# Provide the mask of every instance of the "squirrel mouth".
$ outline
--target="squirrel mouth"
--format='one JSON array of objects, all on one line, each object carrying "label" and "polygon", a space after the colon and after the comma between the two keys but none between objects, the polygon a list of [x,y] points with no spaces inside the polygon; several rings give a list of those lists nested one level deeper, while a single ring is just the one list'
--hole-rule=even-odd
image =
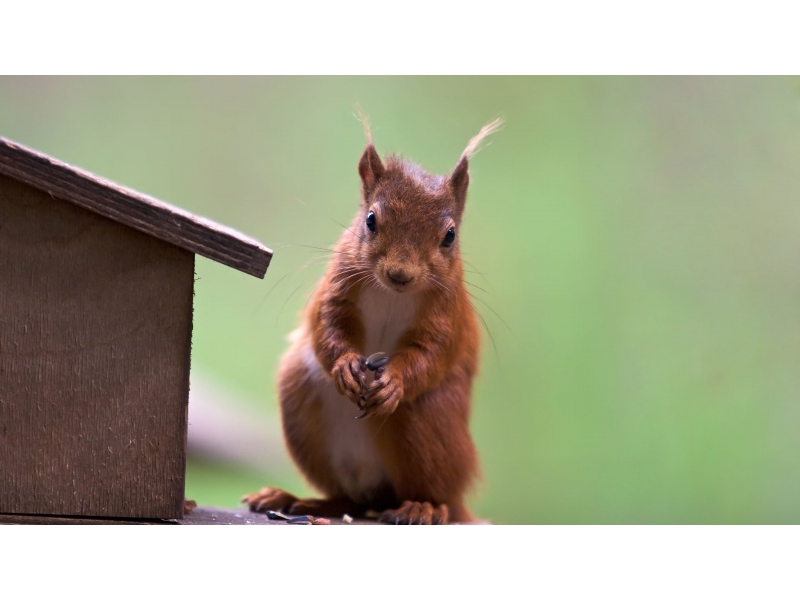
[{"label": "squirrel mouth", "polygon": [[414,286],[414,282],[410,281],[406,282],[398,282],[388,275],[384,275],[378,279],[385,288],[397,293],[406,293],[412,290]]},{"label": "squirrel mouth", "polygon": [[399,276],[391,273],[385,273],[382,279],[384,284],[391,289],[399,293],[410,291],[415,285],[414,278],[404,275],[405,274]]},{"label": "squirrel mouth", "polygon": [[409,287],[405,285],[397,284],[390,282],[384,282],[384,285],[391,290],[397,293],[404,293],[409,291]]}]

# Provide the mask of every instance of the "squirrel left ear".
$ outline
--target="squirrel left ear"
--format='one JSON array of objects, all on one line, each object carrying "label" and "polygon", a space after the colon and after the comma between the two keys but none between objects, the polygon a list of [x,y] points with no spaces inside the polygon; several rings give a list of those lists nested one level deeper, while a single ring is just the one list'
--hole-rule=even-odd
[{"label": "squirrel left ear", "polygon": [[463,211],[466,200],[466,194],[469,182],[468,161],[466,154],[460,160],[455,169],[448,179],[448,183],[455,197],[457,210],[460,215]]},{"label": "squirrel left ear", "polygon": [[369,143],[366,148],[359,162],[358,169],[363,185],[363,193],[365,201],[374,188],[380,178],[384,172],[384,167],[378,154],[373,144]]}]

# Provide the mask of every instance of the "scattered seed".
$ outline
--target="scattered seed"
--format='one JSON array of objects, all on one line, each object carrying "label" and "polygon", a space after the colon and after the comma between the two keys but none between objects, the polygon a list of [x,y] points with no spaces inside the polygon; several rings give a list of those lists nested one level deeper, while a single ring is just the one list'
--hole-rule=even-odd
[{"label": "scattered seed", "polygon": [[268,511],[267,510],[266,515],[270,520],[282,520],[286,521],[290,519],[291,518],[279,512],[275,511]]},{"label": "scattered seed", "polygon": [[290,524],[312,524],[314,519],[311,515],[303,515],[293,518],[289,518],[287,522]]}]

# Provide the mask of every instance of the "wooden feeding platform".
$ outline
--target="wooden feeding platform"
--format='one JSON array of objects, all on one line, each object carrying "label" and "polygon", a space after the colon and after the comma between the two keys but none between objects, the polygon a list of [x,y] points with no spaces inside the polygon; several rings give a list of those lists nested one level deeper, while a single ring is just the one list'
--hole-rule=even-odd
[{"label": "wooden feeding platform", "polygon": [[[42,515],[0,514],[0,524],[17,524],[90,525],[243,525],[271,525],[292,526],[303,525],[303,523],[290,523],[284,520],[276,520],[268,518],[265,514],[251,512],[245,507],[240,510],[208,507],[197,507],[185,513],[183,517],[178,519],[137,519],[70,517]],[[342,519],[327,519],[331,525],[373,525],[378,524],[376,520],[364,519],[355,519],[349,524]]]},{"label": "wooden feeding platform", "polygon": [[[380,525],[376,519],[359,518],[348,521],[341,518],[329,518],[317,523],[293,523],[283,520],[270,519],[266,514],[251,512],[245,507],[241,509],[227,509],[201,506],[185,512],[184,516],[179,519],[131,519],[72,517],[40,515],[0,514],[0,524],[55,525],[210,525],[272,525],[291,526],[313,524],[348,525]],[[457,525],[489,525],[489,521],[476,521],[468,523],[453,523]]]}]

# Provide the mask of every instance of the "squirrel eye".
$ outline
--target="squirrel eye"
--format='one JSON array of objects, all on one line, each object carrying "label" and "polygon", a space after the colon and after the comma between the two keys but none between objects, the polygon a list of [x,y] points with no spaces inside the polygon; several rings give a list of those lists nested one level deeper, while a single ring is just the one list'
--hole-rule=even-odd
[{"label": "squirrel eye", "polygon": [[441,244],[442,247],[450,247],[455,239],[455,230],[452,226],[447,232]]},{"label": "squirrel eye", "polygon": [[369,231],[373,233],[377,233],[376,218],[374,212],[370,211],[366,218],[366,226]]}]

